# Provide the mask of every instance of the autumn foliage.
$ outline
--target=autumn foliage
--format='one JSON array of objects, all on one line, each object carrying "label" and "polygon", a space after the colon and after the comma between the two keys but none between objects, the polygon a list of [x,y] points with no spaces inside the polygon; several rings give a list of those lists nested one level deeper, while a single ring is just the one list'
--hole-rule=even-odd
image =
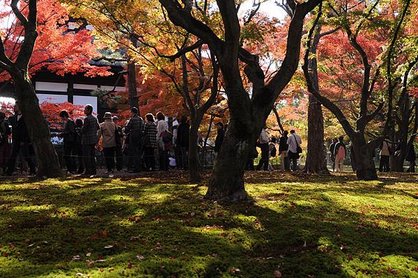
[{"label": "autumn foliage", "polygon": [[[111,74],[108,67],[98,67],[90,64],[91,59],[100,55],[95,45],[91,32],[85,28],[71,30],[67,27],[70,20],[68,13],[64,6],[58,0],[41,0],[37,1],[38,9],[37,24],[38,36],[29,66],[29,71],[31,75],[44,68],[59,75],[67,74],[74,74],[83,72],[88,76],[105,76]],[[5,11],[0,13],[0,32],[7,55],[14,62],[20,49],[20,37],[23,31],[23,27],[18,21],[14,20],[11,10],[7,9],[10,5],[10,0],[0,0],[0,7],[4,7]],[[20,1],[20,8],[23,14],[27,13],[26,2]],[[8,80],[10,77],[4,70],[0,75],[0,80]]]}]

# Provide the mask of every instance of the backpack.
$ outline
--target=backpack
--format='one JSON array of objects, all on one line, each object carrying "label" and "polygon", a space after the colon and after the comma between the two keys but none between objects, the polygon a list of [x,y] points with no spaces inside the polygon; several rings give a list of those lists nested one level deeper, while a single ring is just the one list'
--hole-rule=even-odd
[{"label": "backpack", "polygon": [[163,142],[166,143],[171,143],[172,141],[173,136],[172,133],[171,133],[167,130],[166,130],[162,132],[160,136],[161,136]]}]

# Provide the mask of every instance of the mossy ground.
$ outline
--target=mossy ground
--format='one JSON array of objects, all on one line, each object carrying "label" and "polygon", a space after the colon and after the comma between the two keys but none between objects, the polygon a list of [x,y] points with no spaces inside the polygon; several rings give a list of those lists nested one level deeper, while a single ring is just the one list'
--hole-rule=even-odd
[{"label": "mossy ground", "polygon": [[171,177],[155,173],[138,178],[50,179],[41,181],[24,179],[0,182],[0,277],[235,277],[386,277],[418,277],[418,196],[417,175],[386,176],[379,181],[356,181],[351,174],[329,177],[296,176],[274,172],[248,174],[246,188],[254,202],[231,204],[221,204],[203,199],[206,187],[187,183],[184,176],[177,174]]}]

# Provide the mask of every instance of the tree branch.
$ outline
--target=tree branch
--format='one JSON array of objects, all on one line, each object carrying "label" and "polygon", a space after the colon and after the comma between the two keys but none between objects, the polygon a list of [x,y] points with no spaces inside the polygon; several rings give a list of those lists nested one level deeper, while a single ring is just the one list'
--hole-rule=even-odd
[{"label": "tree branch", "polygon": [[[307,44],[304,56],[304,63],[302,67],[305,77],[308,89],[308,91],[314,95],[316,99],[336,116],[346,133],[351,137],[355,132],[347,119],[340,109],[331,101],[327,98],[321,95],[318,88],[314,85],[310,71],[309,64],[310,66],[310,59],[316,59],[317,56],[316,51],[316,46],[319,42],[319,35],[314,33],[320,30],[317,28],[319,20],[322,15],[322,5],[320,5],[319,11],[313,25],[309,31]],[[315,54],[315,58],[310,58],[311,54]]]},{"label": "tree branch", "polygon": [[28,23],[28,19],[23,15],[17,6],[19,0],[12,0],[11,5],[12,10],[16,17],[21,23],[25,28]]},{"label": "tree branch", "polygon": [[[21,70],[27,71],[28,65],[32,55],[35,44],[36,39],[38,34],[36,30],[37,24],[37,0],[29,0],[29,17],[28,15],[29,20],[24,24],[25,32],[24,39],[21,46],[19,53],[16,60],[15,65]],[[15,4],[19,1],[17,0],[11,1],[16,3]]]}]

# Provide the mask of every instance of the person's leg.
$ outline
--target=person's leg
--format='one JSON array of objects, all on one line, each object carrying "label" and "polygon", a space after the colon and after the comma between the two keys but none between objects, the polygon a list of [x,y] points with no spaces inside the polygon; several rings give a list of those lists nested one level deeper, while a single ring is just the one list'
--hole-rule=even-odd
[{"label": "person's leg", "polygon": [[20,150],[20,142],[16,142],[12,144],[12,149],[10,157],[8,161],[8,165],[7,169],[6,174],[11,175],[12,175],[15,170],[16,160]]},{"label": "person's leg", "polygon": [[26,142],[21,146],[21,149],[23,156],[27,163],[29,167],[30,174],[32,175],[36,173],[36,168],[34,160],[34,151],[32,145]]},{"label": "person's leg", "polygon": [[109,154],[109,162],[110,170],[112,173],[115,167],[115,148],[117,147],[111,147],[109,151],[110,151]]},{"label": "person's leg", "polygon": [[93,170],[92,168],[90,156],[90,145],[83,144],[82,146],[82,150],[83,158],[85,169],[85,174],[89,175],[92,174]]},{"label": "person's leg", "polygon": [[168,171],[169,169],[168,151],[164,150],[163,153],[163,161],[162,161],[164,166],[163,169],[163,170]]},{"label": "person's leg", "polygon": [[384,164],[384,156],[381,155],[380,157],[379,168],[379,172],[383,172]]},{"label": "person's leg", "polygon": [[96,165],[95,148],[95,144],[91,144],[93,145],[89,145],[89,154],[91,166],[93,176],[94,175],[96,174]]},{"label": "person's leg", "polygon": [[286,153],[284,161],[285,161],[285,170],[288,171],[290,170],[290,160],[287,153]]},{"label": "person's leg", "polygon": [[74,145],[75,151],[75,153],[77,157],[78,165],[78,169],[77,173],[80,174],[82,174],[83,173],[85,168],[84,163],[83,155],[82,146],[81,144],[76,144]]},{"label": "person's leg", "polygon": [[281,169],[284,171],[285,169],[285,153],[283,150],[280,154]]},{"label": "person's leg", "polygon": [[262,144],[261,147],[261,156],[262,154],[261,160],[263,161],[262,166],[263,164],[263,170],[267,171],[268,170],[269,158],[269,148],[268,144]]},{"label": "person's leg", "polygon": [[66,166],[68,172],[74,172],[74,165],[72,161],[72,154],[73,148],[72,144],[66,143],[64,145],[64,159]]},{"label": "person's leg", "polygon": [[385,156],[385,171],[388,172],[390,171],[390,166],[389,159],[390,157],[389,156]]},{"label": "person's leg", "polygon": [[182,153],[181,155],[182,157],[183,169],[186,170],[188,169],[188,149],[186,147],[182,147],[181,149]]},{"label": "person's leg", "polygon": [[123,155],[121,146],[116,146],[115,148],[116,164],[116,169],[119,171],[123,169]]},{"label": "person's leg", "polygon": [[111,159],[110,148],[103,148],[103,153],[105,160],[106,167],[108,172],[111,172],[112,171],[111,167],[111,163],[110,161]]},{"label": "person's leg", "polygon": [[141,169],[142,168],[141,165],[142,160],[141,155],[141,149],[139,145],[136,145],[136,147],[134,159],[134,163],[133,168],[134,172],[139,172]]}]

